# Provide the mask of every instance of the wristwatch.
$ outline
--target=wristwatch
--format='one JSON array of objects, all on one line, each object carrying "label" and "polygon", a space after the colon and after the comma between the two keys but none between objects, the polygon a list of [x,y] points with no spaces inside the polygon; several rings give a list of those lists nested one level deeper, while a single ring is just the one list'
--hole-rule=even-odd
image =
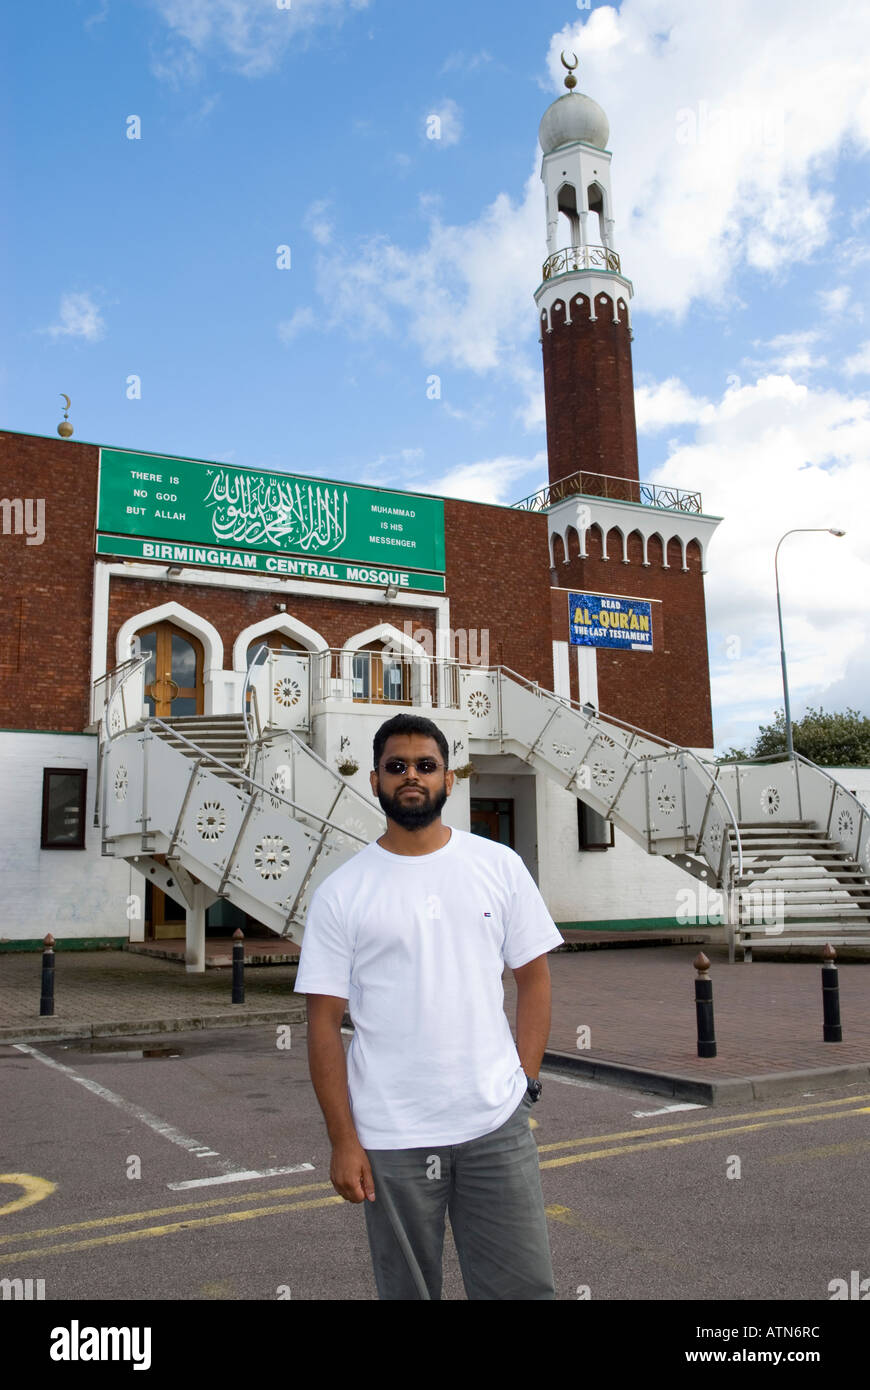
[{"label": "wristwatch", "polygon": [[542,1084],[540,1080],[527,1077],[527,1093],[530,1099],[533,1103],[537,1102],[540,1098],[542,1091]]}]

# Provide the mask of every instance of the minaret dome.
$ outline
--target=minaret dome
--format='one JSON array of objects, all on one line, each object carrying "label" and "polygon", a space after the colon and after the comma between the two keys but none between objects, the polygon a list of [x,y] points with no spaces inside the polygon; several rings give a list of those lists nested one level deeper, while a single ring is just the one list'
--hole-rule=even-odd
[{"label": "minaret dome", "polygon": [[539,139],[544,156],[565,145],[581,142],[605,151],[609,137],[609,123],[605,113],[598,103],[583,93],[569,92],[554,101],[545,112],[539,127]]}]

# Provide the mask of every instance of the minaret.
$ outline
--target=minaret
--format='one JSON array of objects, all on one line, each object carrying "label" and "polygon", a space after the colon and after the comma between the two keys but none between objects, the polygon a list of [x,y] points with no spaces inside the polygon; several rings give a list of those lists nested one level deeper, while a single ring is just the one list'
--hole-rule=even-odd
[{"label": "minaret", "polygon": [[[603,109],[589,97],[575,91],[574,63],[568,63],[563,55],[568,92],[546,109],[538,132],[543,153],[542,178],[546,190],[548,255],[535,299],[539,309],[542,340],[550,483],[580,472],[638,481],[638,469],[629,306],[634,287],[623,274],[615,243],[610,175],[609,124]],[[598,485],[581,489],[598,493]]]}]

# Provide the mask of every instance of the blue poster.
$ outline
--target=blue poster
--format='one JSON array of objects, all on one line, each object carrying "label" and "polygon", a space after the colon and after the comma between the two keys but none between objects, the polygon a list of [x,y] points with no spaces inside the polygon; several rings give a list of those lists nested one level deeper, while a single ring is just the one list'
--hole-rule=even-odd
[{"label": "blue poster", "polygon": [[633,599],[582,593],[570,593],[569,601],[570,643],[576,645],[652,651],[651,602]]}]

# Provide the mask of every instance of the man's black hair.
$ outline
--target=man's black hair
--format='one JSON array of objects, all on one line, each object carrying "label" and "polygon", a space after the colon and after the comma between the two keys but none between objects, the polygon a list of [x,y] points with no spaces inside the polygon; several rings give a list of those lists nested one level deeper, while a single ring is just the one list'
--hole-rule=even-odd
[{"label": "man's black hair", "polygon": [[422,735],[434,739],[442,755],[445,769],[449,767],[449,749],[447,739],[441,730],[430,720],[421,716],[401,713],[395,716],[380,726],[373,739],[374,769],[378,768],[387,740],[394,735]]}]

